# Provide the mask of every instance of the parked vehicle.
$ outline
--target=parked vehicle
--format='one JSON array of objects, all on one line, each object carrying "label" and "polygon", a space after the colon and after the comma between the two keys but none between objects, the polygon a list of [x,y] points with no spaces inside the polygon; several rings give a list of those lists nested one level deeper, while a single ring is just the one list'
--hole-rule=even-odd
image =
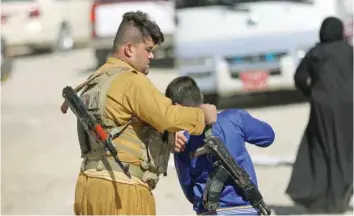
[{"label": "parked vehicle", "polygon": [[126,12],[140,10],[149,14],[157,22],[165,36],[165,40],[155,52],[155,59],[173,58],[174,53],[173,46],[173,37],[175,30],[175,23],[174,2],[170,0],[115,0],[93,0],[91,8],[91,40],[90,44],[94,51],[98,66],[102,65],[110,54],[113,44],[114,38],[123,15]]},{"label": "parked vehicle", "polygon": [[293,79],[293,75],[299,62],[309,48],[313,46],[318,40],[318,34],[321,23],[326,16],[336,16],[342,18],[344,22],[352,20],[353,10],[353,0],[236,0],[176,0],[176,9],[178,24],[175,36],[176,64],[179,75],[189,75],[195,79],[203,92],[207,101],[216,103],[220,97],[248,94],[295,89]]},{"label": "parked vehicle", "polygon": [[1,63],[1,83],[4,83],[10,76],[12,72],[12,59],[8,54],[8,48],[6,42],[2,37],[1,40],[1,59],[0,57]]},{"label": "parked vehicle", "polygon": [[24,47],[32,49],[34,51],[39,50],[66,51],[72,49],[75,44],[87,43],[89,36],[89,10],[91,0],[1,0],[1,34],[5,37],[9,47]]}]

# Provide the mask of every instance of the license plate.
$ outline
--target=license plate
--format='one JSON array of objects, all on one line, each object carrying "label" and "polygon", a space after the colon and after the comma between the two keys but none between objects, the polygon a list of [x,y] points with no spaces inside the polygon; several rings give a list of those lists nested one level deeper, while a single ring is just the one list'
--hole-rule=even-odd
[{"label": "license plate", "polygon": [[240,77],[243,83],[243,89],[246,91],[257,91],[265,89],[268,87],[268,79],[269,75],[268,71],[246,71],[248,72],[244,72],[240,73]]}]

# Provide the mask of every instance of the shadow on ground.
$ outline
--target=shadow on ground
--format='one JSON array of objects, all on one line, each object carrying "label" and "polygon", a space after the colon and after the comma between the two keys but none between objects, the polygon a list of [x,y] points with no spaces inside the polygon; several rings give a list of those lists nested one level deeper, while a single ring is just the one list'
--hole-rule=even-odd
[{"label": "shadow on ground", "polygon": [[300,215],[307,214],[305,209],[299,206],[286,206],[270,205],[269,208],[271,209],[272,213],[272,214],[279,215]]},{"label": "shadow on ground", "polygon": [[[270,210],[271,208],[272,214],[279,215],[309,215],[309,214],[306,210],[306,209],[300,206],[295,205],[293,206],[287,206],[273,205],[269,205]],[[348,210],[349,211],[353,211],[353,206],[350,206]]]}]

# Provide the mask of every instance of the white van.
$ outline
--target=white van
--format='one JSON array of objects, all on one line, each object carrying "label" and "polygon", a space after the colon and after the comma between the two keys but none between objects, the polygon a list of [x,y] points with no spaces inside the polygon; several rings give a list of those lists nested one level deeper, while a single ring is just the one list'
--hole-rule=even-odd
[{"label": "white van", "polygon": [[1,0],[1,33],[2,37],[10,48],[15,47],[25,47],[34,50],[39,50],[43,49],[57,51],[63,51],[72,49],[76,43],[81,44],[87,43],[90,35],[89,18],[90,0]]},{"label": "white van", "polygon": [[176,63],[179,74],[194,77],[204,94],[208,102],[216,103],[219,97],[231,96],[239,94],[251,94],[255,92],[261,92],[294,89],[293,76],[297,65],[308,49],[318,41],[318,34],[321,23],[326,16],[337,16],[346,20],[352,20],[352,0],[227,0],[176,0],[177,28],[175,37]]}]

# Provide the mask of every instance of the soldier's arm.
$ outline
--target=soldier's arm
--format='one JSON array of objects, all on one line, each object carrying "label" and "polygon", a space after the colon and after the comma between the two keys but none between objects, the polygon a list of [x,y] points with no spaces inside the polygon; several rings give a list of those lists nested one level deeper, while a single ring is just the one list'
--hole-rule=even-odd
[{"label": "soldier's arm", "polygon": [[199,135],[203,132],[205,125],[205,119],[203,111],[199,108],[185,107],[178,105],[173,105],[170,99],[164,96],[153,84],[148,78],[143,75],[137,74],[137,75],[129,77],[126,81],[124,89],[123,100],[123,104],[134,113],[142,120],[148,123],[159,131],[162,132],[166,130],[172,132],[176,132],[181,130],[185,130],[194,135]]}]

